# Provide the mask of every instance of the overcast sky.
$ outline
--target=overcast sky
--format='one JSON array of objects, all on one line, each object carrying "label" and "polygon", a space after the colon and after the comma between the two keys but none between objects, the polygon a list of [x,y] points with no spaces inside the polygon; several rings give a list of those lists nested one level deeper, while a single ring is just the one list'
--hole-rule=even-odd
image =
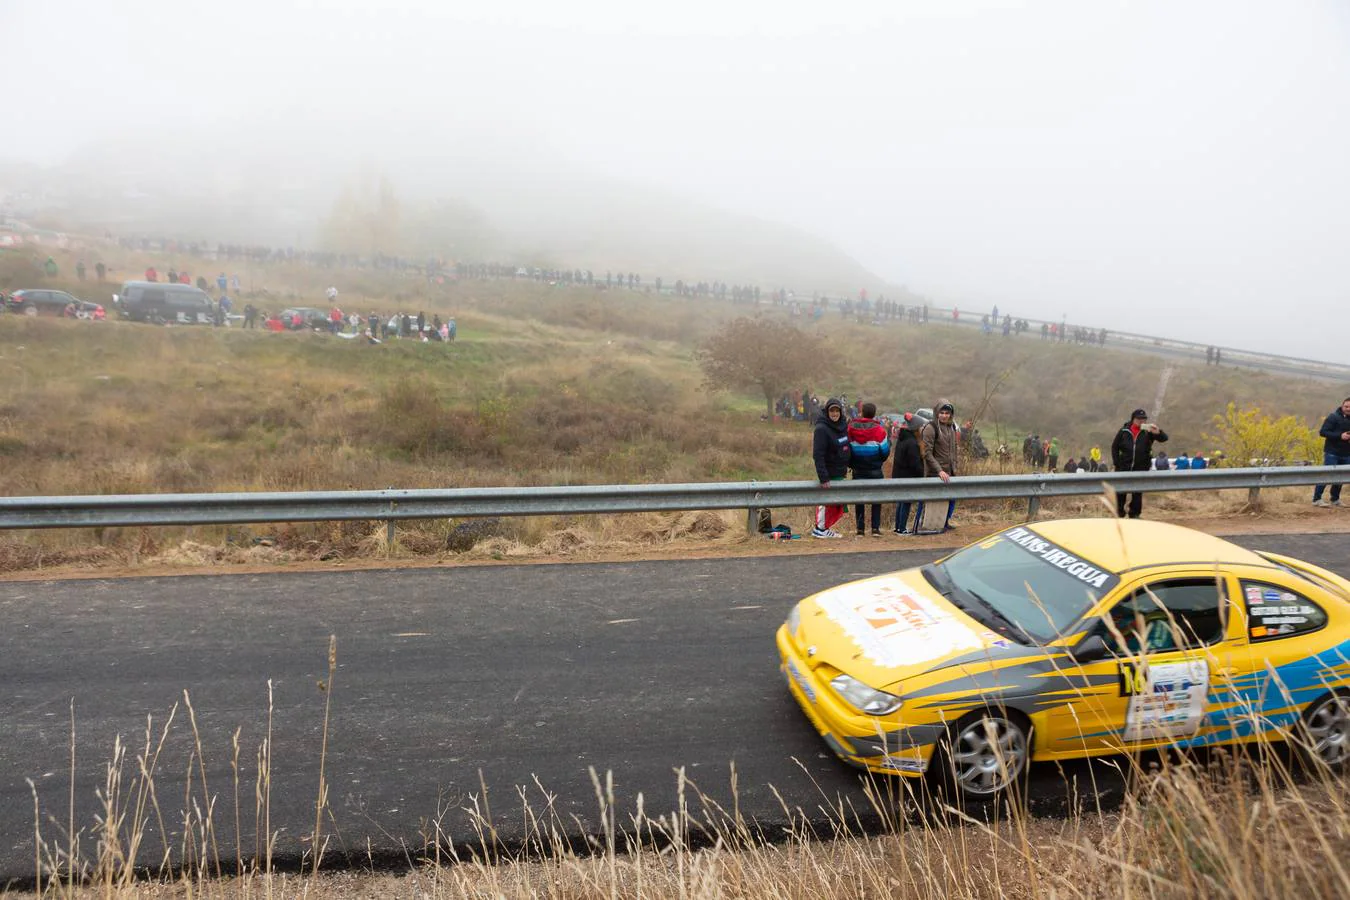
[{"label": "overcast sky", "polygon": [[6,72],[6,155],[55,163],[87,141],[142,123],[205,125],[218,130],[220,146],[278,134],[374,153],[407,141],[426,147],[474,142],[532,160],[558,160],[803,227],[834,242],[883,277],[978,311],[997,303],[1002,309],[1345,361],[1336,317],[1350,307],[1350,0],[1164,1],[1070,0],[799,3],[684,0],[679,4],[530,0],[455,3],[438,0],[234,0],[207,6],[184,0],[0,0]]}]

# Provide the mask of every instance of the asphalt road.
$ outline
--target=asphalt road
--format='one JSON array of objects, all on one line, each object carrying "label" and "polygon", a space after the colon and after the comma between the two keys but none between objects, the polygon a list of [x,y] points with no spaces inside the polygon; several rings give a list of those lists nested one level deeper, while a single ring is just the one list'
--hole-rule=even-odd
[{"label": "asphalt road", "polygon": [[[150,716],[156,740],[171,708],[179,706],[153,778],[174,859],[183,847],[184,813],[215,796],[215,841],[226,862],[234,860],[236,808],[245,857],[257,847],[254,795],[259,749],[268,732],[268,681],[273,685],[271,811],[277,858],[294,861],[308,846],[319,787],[329,635],[338,637],[326,758],[332,850],[386,866],[413,857],[429,838],[476,846],[480,836],[468,808],[485,811],[508,849],[529,836],[524,805],[572,838],[604,831],[591,771],[613,774],[615,819],[622,825],[641,805],[649,817],[674,813],[680,805],[678,769],[692,782],[684,797],[696,820],[706,798],[775,836],[794,810],[823,828],[841,803],[865,829],[879,822],[862,777],[834,759],[789,698],[779,674],[772,633],[798,598],[832,584],[929,561],[931,551],[735,559],[13,583],[0,587],[0,884],[34,877],[34,782],[43,842],[68,845],[71,703],[75,719],[75,821],[83,856],[93,853],[94,823],[118,735],[128,747],[121,791],[130,799]],[[1072,788],[1056,767],[1038,766],[1032,782],[1033,809],[1053,814],[1069,802],[1113,804],[1122,789],[1110,766],[1068,768]],[[1240,543],[1295,555],[1350,574],[1345,535],[1247,537]],[[152,813],[140,859],[153,867],[164,857],[165,840]],[[190,696],[205,762],[205,790],[183,692]],[[236,728],[240,744],[238,808],[231,759]]]}]

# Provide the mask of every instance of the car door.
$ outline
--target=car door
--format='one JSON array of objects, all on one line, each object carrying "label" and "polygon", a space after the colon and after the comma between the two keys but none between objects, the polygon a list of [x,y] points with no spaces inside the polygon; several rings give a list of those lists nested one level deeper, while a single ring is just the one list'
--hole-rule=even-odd
[{"label": "car door", "polygon": [[1108,648],[1105,657],[1079,664],[1074,677],[1076,696],[1056,718],[1051,749],[1055,752],[1124,750],[1197,740],[1211,727],[1209,716],[1217,711],[1231,684],[1251,663],[1245,652],[1245,617],[1234,607],[1232,579],[1211,571],[1172,572],[1139,579],[1118,588],[1089,634],[1101,635]]}]

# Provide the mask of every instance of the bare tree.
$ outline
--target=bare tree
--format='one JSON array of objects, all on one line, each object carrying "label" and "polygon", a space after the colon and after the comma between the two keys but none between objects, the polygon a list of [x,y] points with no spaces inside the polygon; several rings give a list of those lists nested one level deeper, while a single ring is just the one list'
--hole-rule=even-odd
[{"label": "bare tree", "polygon": [[831,360],[826,345],[821,338],[780,320],[763,317],[742,317],[731,322],[721,331],[708,339],[699,353],[699,362],[704,374],[704,387],[709,390],[731,390],[754,387],[761,391],[766,403],[766,412],[771,419],[775,398],[827,374]]}]

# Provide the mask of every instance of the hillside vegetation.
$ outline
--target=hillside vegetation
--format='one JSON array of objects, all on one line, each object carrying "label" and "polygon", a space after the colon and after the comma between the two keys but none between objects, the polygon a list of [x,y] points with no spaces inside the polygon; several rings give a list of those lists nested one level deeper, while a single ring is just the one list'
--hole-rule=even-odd
[{"label": "hillside vegetation", "polygon": [[[434,284],[378,272],[323,272],[296,267],[263,268],[247,272],[248,300],[266,308],[321,298],[324,285],[336,280],[348,310],[416,311],[457,317],[459,340],[452,345],[395,340],[376,347],[328,335],[0,317],[0,364],[11,388],[0,402],[0,490],[14,495],[186,491],[349,489],[812,478],[807,424],[762,421],[763,399],[752,393],[706,393],[695,354],[702,341],[732,317],[755,312],[749,306],[505,280]],[[912,409],[948,396],[964,421],[988,401],[977,423],[992,448],[999,433],[1017,447],[1027,430],[1061,438],[1063,459],[1108,441],[1134,405],[1154,408],[1162,361],[1126,351],[1050,344],[1035,337],[1003,338],[940,325],[856,325],[832,311],[818,322],[802,322],[834,347],[839,370],[828,382],[794,387],[875,400],[882,410]],[[1347,393],[1336,386],[1221,368],[1178,366],[1156,418],[1173,436],[1172,451],[1206,449],[1202,436],[1229,401],[1317,421]],[[98,285],[55,283],[98,300]],[[117,282],[142,261],[128,258],[109,279]],[[537,540],[550,526],[525,529]],[[767,315],[787,315],[781,308],[759,307]]]}]

